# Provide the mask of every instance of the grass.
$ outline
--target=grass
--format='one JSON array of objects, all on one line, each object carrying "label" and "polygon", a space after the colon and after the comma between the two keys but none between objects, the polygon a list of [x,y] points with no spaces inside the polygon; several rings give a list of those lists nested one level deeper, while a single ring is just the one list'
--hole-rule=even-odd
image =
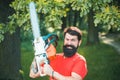
[{"label": "grass", "polygon": [[[78,50],[79,53],[83,55],[86,59],[87,61],[88,73],[84,80],[120,80],[120,76],[119,78],[120,72],[120,55],[118,55],[116,51],[111,47],[102,43],[101,44],[89,46],[86,46],[82,45]],[[33,79],[29,78],[29,71],[30,65],[34,56],[33,53],[34,53],[31,42],[23,42],[22,45],[21,52],[22,50],[21,59],[22,69],[24,73],[23,72],[23,76],[24,80],[49,80],[48,77],[44,77],[36,79]],[[59,52],[63,51],[61,49],[63,48],[61,48],[63,43],[61,42],[63,41],[58,41],[61,43],[59,43],[57,48],[58,52]]]},{"label": "grass", "polygon": [[98,44],[100,45],[88,46],[84,47],[79,50],[80,53],[85,56],[85,57],[87,61],[88,69],[88,73],[85,79],[86,80],[120,80],[119,73],[120,75],[120,55],[118,55],[116,51],[111,47],[107,45],[103,44]]}]

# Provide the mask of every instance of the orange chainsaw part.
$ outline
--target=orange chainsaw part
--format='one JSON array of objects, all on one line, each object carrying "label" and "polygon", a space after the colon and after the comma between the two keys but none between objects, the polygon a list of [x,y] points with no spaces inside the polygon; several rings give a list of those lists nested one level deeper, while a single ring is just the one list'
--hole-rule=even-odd
[{"label": "orange chainsaw part", "polygon": [[47,53],[48,58],[50,61],[54,59],[56,54],[56,47],[55,49],[54,45],[50,44],[50,45],[47,49],[46,51]]}]

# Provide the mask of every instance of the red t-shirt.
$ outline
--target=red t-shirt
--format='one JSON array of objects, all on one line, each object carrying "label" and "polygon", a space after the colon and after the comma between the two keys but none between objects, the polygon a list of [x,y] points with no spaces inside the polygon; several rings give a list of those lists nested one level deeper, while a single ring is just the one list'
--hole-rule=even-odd
[{"label": "red t-shirt", "polygon": [[[71,73],[74,72],[80,75],[82,78],[83,79],[87,73],[87,69],[86,62],[85,58],[81,55],[80,56],[77,52],[74,56],[67,58],[64,57],[63,54],[57,54],[55,58],[56,59],[54,59],[50,61],[50,65],[52,66],[53,70],[54,70],[59,73],[65,76],[71,76]],[[53,78],[49,79],[52,80],[52,79]]]}]

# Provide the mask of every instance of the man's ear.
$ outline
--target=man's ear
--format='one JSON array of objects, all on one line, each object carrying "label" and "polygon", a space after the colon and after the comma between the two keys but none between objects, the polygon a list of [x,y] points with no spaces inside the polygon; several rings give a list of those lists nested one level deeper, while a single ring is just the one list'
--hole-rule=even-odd
[{"label": "man's ear", "polygon": [[83,40],[80,40],[78,45],[80,46],[82,41]]}]

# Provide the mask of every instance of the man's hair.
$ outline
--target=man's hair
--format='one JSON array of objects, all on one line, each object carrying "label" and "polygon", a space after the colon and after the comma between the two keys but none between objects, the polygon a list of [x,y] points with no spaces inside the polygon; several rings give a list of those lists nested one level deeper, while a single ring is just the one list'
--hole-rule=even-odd
[{"label": "man's hair", "polygon": [[64,38],[67,32],[68,33],[71,35],[76,35],[77,36],[79,41],[80,41],[82,36],[82,32],[80,31],[81,30],[76,27],[73,26],[66,28],[64,30]]}]

